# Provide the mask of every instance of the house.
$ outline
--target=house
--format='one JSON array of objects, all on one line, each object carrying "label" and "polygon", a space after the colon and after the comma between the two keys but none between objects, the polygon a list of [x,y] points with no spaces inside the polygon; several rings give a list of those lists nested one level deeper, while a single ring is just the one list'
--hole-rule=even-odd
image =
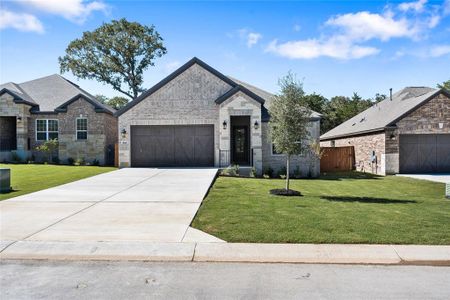
[{"label": "house", "polygon": [[[178,69],[117,112],[119,135],[119,166],[124,167],[158,167],[177,166],[200,167],[225,167],[233,164],[256,168],[257,173],[261,174],[264,168],[272,168],[275,172],[285,166],[286,157],[276,152],[270,140],[268,122],[270,118],[268,111],[272,95],[263,90],[224,75],[197,58],[193,58]],[[292,171],[298,167],[303,176],[318,176],[320,169],[319,161],[307,155],[292,157]],[[320,122],[320,115],[314,112],[311,116],[311,138],[319,142]]]},{"label": "house", "polygon": [[18,84],[12,82],[0,85],[0,161],[11,160],[13,152],[23,160],[29,159],[33,156],[38,157],[39,153],[35,152],[35,147],[44,141],[57,138],[59,142],[58,157],[63,162],[67,162],[67,158],[82,159],[91,164],[95,159],[101,164],[110,164],[114,162],[114,145],[117,141],[117,120],[114,116],[115,110],[101,103],[93,96],[63,77],[57,74]]},{"label": "house", "polygon": [[322,135],[320,138],[321,146],[328,147],[353,146],[355,150],[355,160],[357,170],[380,174],[446,172],[450,172],[450,93],[443,89],[439,90],[427,87],[406,87],[361,113]]}]

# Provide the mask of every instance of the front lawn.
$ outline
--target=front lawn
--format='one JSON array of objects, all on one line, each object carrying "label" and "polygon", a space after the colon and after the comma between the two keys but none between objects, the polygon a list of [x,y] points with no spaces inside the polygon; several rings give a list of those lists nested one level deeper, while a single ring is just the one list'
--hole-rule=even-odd
[{"label": "front lawn", "polygon": [[0,164],[0,168],[11,168],[11,183],[13,190],[12,192],[4,194],[0,194],[0,201],[10,198],[33,192],[48,188],[67,183],[88,177],[111,171],[117,169],[112,167],[82,166],[45,165],[35,164]]},{"label": "front lawn", "polygon": [[204,201],[193,223],[194,227],[214,235],[229,242],[300,243],[338,243],[423,244],[450,245],[450,200],[444,197],[444,184],[393,176],[381,177],[358,173],[349,173],[324,176],[319,179],[291,180],[291,188],[302,192],[304,197],[286,197],[269,195],[269,189],[284,187],[284,180],[219,177]]}]

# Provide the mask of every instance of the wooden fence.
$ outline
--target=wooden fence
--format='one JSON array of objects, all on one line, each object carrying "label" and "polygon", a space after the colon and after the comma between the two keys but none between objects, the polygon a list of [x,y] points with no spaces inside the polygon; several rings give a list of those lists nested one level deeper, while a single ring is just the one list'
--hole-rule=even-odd
[{"label": "wooden fence", "polygon": [[322,147],[323,151],[324,149],[323,155],[321,158],[320,166],[321,172],[349,171],[353,170],[355,166],[355,154],[353,146],[348,146],[346,147]]}]

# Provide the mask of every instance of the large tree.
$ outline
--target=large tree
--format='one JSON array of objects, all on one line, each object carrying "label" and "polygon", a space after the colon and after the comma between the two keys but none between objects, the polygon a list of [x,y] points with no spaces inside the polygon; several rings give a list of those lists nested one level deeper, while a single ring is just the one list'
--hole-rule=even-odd
[{"label": "large tree", "polygon": [[450,92],[450,80],[448,80],[446,81],[441,84],[437,84],[437,87],[441,89],[445,89]]},{"label": "large tree", "polygon": [[154,66],[154,59],[163,55],[167,52],[163,44],[163,40],[153,26],[145,26],[135,22],[128,22],[125,18],[118,20],[114,20],[109,23],[105,23],[101,26],[93,31],[84,32],[82,37],[71,42],[66,49],[66,53],[63,57],[59,57],[59,61],[61,72],[62,73],[71,71],[76,77],[84,79],[95,79],[103,83],[111,86],[118,91],[133,99],[137,97],[143,90],[142,86],[143,82],[143,72],[150,66]]},{"label": "large tree", "polygon": [[117,110],[121,109],[123,107],[129,102],[127,98],[118,96],[115,96],[111,98],[105,97],[107,96],[100,94],[98,94],[94,96],[97,100],[104,104],[106,104]]},{"label": "large tree", "polygon": [[304,99],[305,95],[302,83],[298,82],[292,73],[288,73],[288,75],[280,79],[279,83],[281,90],[279,94],[275,96],[269,108],[270,120],[269,125],[271,138],[277,151],[286,155],[286,182],[285,191],[289,195],[290,163],[290,159],[292,155],[298,155],[303,153],[309,149],[309,141],[310,137],[309,126],[311,114],[311,110],[304,105]]}]

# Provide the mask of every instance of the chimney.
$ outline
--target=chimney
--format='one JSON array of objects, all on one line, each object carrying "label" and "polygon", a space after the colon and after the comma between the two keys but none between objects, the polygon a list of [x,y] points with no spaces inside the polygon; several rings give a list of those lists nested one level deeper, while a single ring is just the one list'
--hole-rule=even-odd
[{"label": "chimney", "polygon": [[392,88],[388,89],[390,90],[390,101],[392,101]]}]

